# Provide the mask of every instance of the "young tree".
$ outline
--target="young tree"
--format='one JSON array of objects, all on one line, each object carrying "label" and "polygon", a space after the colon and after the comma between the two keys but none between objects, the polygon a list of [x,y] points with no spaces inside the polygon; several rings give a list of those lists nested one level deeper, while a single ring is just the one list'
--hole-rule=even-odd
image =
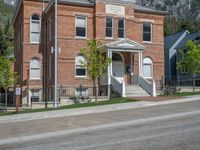
[{"label": "young tree", "polygon": [[92,78],[94,87],[95,101],[97,101],[97,88],[96,83],[97,81],[106,70],[108,66],[111,62],[111,59],[106,57],[106,52],[105,48],[101,42],[94,40],[90,40],[89,39],[87,48],[82,48],[81,50],[81,54],[85,57],[86,61],[87,62],[81,62],[82,66],[87,68],[87,72],[90,77]]},{"label": "young tree", "polygon": [[177,63],[177,68],[181,70],[182,69],[186,70],[188,74],[191,74],[193,79],[193,91],[195,91],[195,77],[199,72],[200,74],[200,44],[196,42],[194,42],[190,40],[189,40],[186,45],[186,50],[187,50],[185,54],[183,50],[182,49],[181,53],[183,56],[183,58],[178,62]]},{"label": "young tree", "polygon": [[6,56],[0,56],[0,88],[3,88],[5,91],[5,111],[7,111],[7,96],[8,90],[9,88],[14,86],[16,82],[16,75],[14,71],[13,73],[12,66],[13,61],[11,60]]}]

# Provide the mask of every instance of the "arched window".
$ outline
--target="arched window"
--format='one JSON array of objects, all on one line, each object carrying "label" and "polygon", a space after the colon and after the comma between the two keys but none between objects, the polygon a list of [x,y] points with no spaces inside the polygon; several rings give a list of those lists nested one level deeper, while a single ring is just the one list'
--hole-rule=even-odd
[{"label": "arched window", "polygon": [[84,67],[82,66],[82,62],[85,63],[86,63],[86,62],[85,58],[81,55],[77,55],[75,59],[75,65],[76,73],[76,77],[86,77],[87,75],[86,67]]},{"label": "arched window", "polygon": [[147,57],[143,59],[143,76],[147,78],[152,78],[153,76],[153,63],[151,59],[152,58]]},{"label": "arched window", "polygon": [[32,14],[30,25],[30,39],[31,43],[39,43],[40,41],[40,16],[35,14],[33,16]]},{"label": "arched window", "polygon": [[30,64],[30,79],[40,79],[40,61],[38,59],[34,58],[35,59],[31,59]]},{"label": "arched window", "polygon": [[113,53],[112,56],[112,61],[122,62],[123,60],[122,56],[118,53]]}]

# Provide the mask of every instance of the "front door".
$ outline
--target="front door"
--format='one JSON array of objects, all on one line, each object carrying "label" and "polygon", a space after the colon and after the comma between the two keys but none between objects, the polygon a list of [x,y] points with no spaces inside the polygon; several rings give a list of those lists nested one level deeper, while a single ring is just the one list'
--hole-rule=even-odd
[{"label": "front door", "polygon": [[112,58],[112,74],[118,81],[122,82],[124,79],[124,62],[121,54],[117,53],[113,53]]}]

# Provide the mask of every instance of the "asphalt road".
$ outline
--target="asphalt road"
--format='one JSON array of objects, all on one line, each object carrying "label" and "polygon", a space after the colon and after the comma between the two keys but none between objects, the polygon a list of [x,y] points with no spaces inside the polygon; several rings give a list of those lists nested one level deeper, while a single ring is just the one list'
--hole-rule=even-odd
[{"label": "asphalt road", "polygon": [[[35,134],[26,135],[20,139],[14,136],[14,138],[7,141],[9,143],[0,145],[0,150],[200,150],[200,101],[194,102],[161,106],[160,106],[113,112],[98,114],[78,116],[74,117],[60,118],[61,122],[67,124],[72,123],[71,120],[75,123],[80,123],[80,125],[74,124],[75,128],[68,126],[60,128],[57,125],[57,130],[45,132],[44,131],[35,131]],[[39,124],[41,122],[47,121],[49,128],[54,125],[59,124],[55,119],[51,120],[35,121]],[[31,127],[32,122],[24,122],[20,125],[28,124]],[[6,125],[0,125],[0,130]]]}]

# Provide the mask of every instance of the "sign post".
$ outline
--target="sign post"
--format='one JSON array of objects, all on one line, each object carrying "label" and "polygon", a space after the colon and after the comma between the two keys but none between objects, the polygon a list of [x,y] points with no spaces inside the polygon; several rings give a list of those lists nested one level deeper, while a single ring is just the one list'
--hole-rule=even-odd
[{"label": "sign post", "polygon": [[16,101],[16,113],[18,113],[19,109],[20,98],[21,94],[21,88],[18,86],[17,86],[15,91]]}]

